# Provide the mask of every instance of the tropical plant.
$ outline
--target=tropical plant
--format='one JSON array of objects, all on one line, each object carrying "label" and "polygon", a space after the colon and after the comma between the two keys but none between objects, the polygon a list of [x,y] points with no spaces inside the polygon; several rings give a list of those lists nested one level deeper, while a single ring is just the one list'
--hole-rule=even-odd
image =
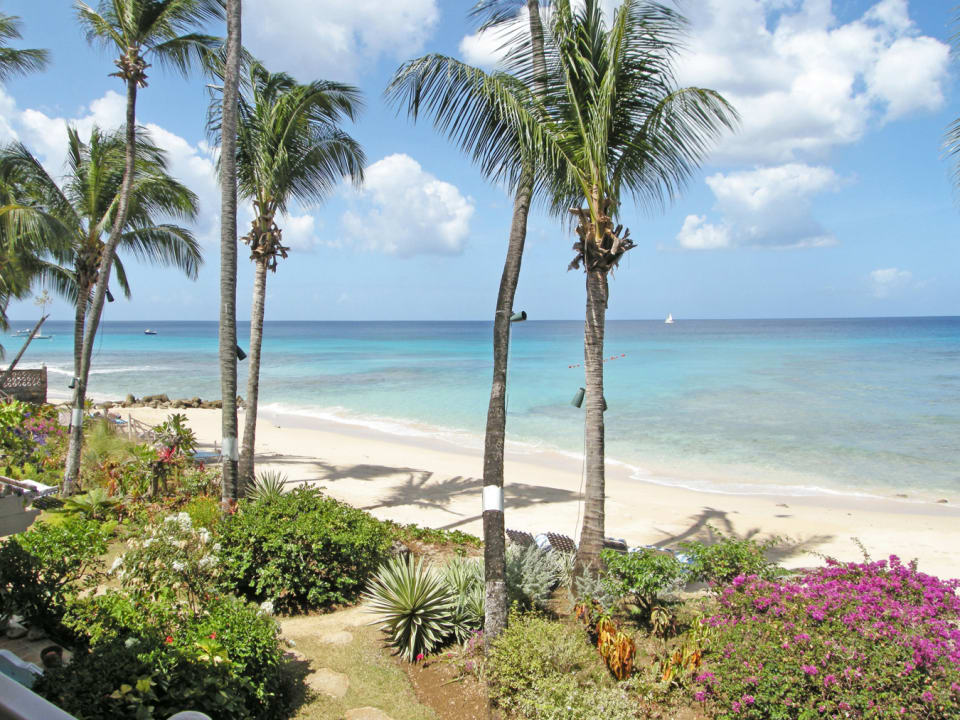
[{"label": "tropical plant", "polygon": [[224,51],[222,95],[221,100],[221,143],[220,166],[221,212],[220,248],[221,252],[219,334],[218,354],[220,369],[222,408],[221,413],[221,429],[223,454],[222,467],[221,500],[224,509],[236,502],[242,488],[238,480],[237,359],[236,303],[238,223],[237,218],[237,181],[236,152],[239,88],[242,56],[241,35],[241,0],[226,0],[227,35]]},{"label": "tropical plant", "polygon": [[714,612],[702,622],[715,633],[703,654],[703,669],[695,676],[690,693],[717,717],[753,719],[834,717],[843,718],[879,718],[898,717],[937,720],[960,717],[960,601],[958,580],[944,580],[918,571],[916,563],[904,564],[893,555],[886,561],[845,564],[828,559],[827,566],[805,571],[792,580],[767,581],[756,576],[739,576],[720,593]]},{"label": "tropical plant", "polygon": [[[126,92],[125,154],[123,176],[110,232],[102,252],[96,285],[90,304],[90,318],[82,341],[81,364],[73,401],[74,411],[83,411],[92,352],[116,250],[126,225],[135,176],[136,142],[136,101],[139,88],[146,87],[148,60],[153,59],[186,74],[194,60],[205,60],[218,42],[216,38],[192,31],[207,22],[223,16],[221,0],[101,0],[96,9],[78,0],[75,5],[79,22],[90,42],[96,42],[117,52],[115,76],[124,81]],[[83,439],[82,427],[72,427],[63,490],[66,495],[73,493],[78,474]]]},{"label": "tropical plant", "polygon": [[648,614],[657,598],[662,593],[677,589],[682,585],[687,576],[684,566],[670,553],[644,548],[638,552],[620,553],[614,550],[602,550],[601,559],[605,567],[604,582],[612,594],[619,598],[631,598],[636,600]]},{"label": "tropical plant", "polygon": [[252,502],[266,502],[274,499],[282,495],[288,481],[288,476],[283,472],[276,470],[264,470],[257,474],[252,483],[248,484],[245,494],[246,498]]},{"label": "tropical plant", "polygon": [[[330,81],[317,81],[302,85],[285,73],[271,73],[259,63],[251,62],[239,100],[236,167],[240,197],[253,203],[256,215],[250,231],[243,239],[250,247],[255,268],[251,320],[248,381],[242,449],[238,473],[241,486],[253,480],[256,424],[259,393],[259,379],[267,271],[275,272],[279,258],[287,258],[288,248],[282,245],[282,231],[277,224],[278,214],[285,213],[291,200],[323,202],[344,176],[349,176],[356,185],[362,182],[365,156],[358,143],[339,127],[344,119],[354,120],[361,105],[359,91],[351,86]],[[210,117],[210,129],[217,142],[222,134],[222,113],[215,104]]]},{"label": "tropical plant", "polygon": [[102,522],[116,517],[118,509],[122,503],[120,498],[111,497],[107,491],[102,488],[93,488],[84,493],[64,498],[63,504],[50,512],[66,515],[78,515],[85,518]]},{"label": "tropical plant", "polygon": [[195,432],[187,426],[187,416],[181,413],[174,413],[166,420],[154,428],[157,444],[168,449],[176,456],[189,456],[197,450],[197,440]]},{"label": "tropical plant", "polygon": [[0,13],[0,82],[4,82],[15,76],[22,75],[42,70],[47,66],[49,59],[49,54],[47,50],[39,49],[15,49],[8,46],[9,40],[19,40],[22,36],[20,31],[21,23],[19,17]]},{"label": "tropical plant", "polygon": [[409,556],[396,556],[381,566],[372,579],[363,596],[372,611],[383,617],[378,622],[388,635],[390,644],[408,661],[417,659],[441,646],[455,630],[451,617],[457,601],[444,579],[421,559],[415,559]]},{"label": "tropical plant", "polygon": [[[503,472],[506,417],[506,388],[511,320],[522,260],[528,217],[534,190],[534,161],[530,155],[523,155],[520,143],[516,142],[504,158],[506,165],[491,161],[474,151],[474,156],[489,177],[501,176],[511,163],[520,162],[520,168],[513,184],[514,202],[506,256],[499,286],[493,325],[493,373],[484,440],[484,485],[502,488],[504,483]],[[469,150],[473,142],[462,126],[444,113],[443,105],[437,105],[415,90],[421,76],[443,72],[447,66],[456,62],[447,57],[432,55],[410,62],[397,72],[387,92],[394,100],[405,101],[410,116],[415,119],[422,110],[433,113],[435,124],[441,132],[446,131],[454,142]],[[486,595],[492,600],[487,605],[485,641],[489,642],[501,632],[507,616],[505,540],[503,511],[495,507],[484,509],[484,544]],[[516,22],[518,13],[525,5],[528,15],[529,42],[535,91],[539,94],[545,92],[545,65],[543,28],[538,0],[479,0],[471,11],[471,16],[480,21],[479,32],[494,31]]]},{"label": "tropical plant", "polygon": [[[75,305],[74,344],[74,376],[80,376],[83,338],[91,292],[96,283],[105,245],[103,235],[112,223],[124,175],[125,141],[123,134],[93,127],[87,142],[80,139],[78,131],[72,127],[67,130],[67,173],[62,181],[55,180],[26,146],[16,141],[0,148],[0,182],[12,189],[18,201],[44,212],[54,232],[70,240],[52,253],[60,265],[46,267],[42,273],[57,292]],[[194,280],[202,259],[199,245],[189,230],[176,224],[156,222],[159,216],[193,220],[197,212],[197,196],[169,175],[166,152],[152,144],[146,131],[141,130],[136,141],[135,171],[127,214],[116,252],[128,252],[139,260],[155,264],[175,266]],[[118,255],[113,259],[116,282],[128,298],[131,292],[124,266]]]}]

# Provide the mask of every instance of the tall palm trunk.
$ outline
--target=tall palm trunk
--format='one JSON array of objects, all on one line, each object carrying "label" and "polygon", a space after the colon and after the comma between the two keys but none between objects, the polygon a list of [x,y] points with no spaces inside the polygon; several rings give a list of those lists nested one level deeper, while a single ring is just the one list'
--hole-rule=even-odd
[{"label": "tall palm trunk", "polygon": [[[509,351],[510,319],[520,272],[534,179],[532,168],[526,165],[516,192],[507,253],[500,283],[494,320],[493,341],[494,368],[485,434],[483,478],[484,493],[483,520],[485,575],[485,644],[488,648],[491,641],[501,633],[506,624],[507,606],[505,548],[505,523],[502,503],[504,479],[504,450],[505,440],[507,364]],[[528,0],[529,19],[536,87],[541,94],[545,88],[545,63],[542,26],[538,0]]]},{"label": "tall palm trunk", "polygon": [[247,392],[244,423],[243,443],[238,474],[241,488],[246,488],[253,481],[256,429],[258,405],[259,379],[267,270],[267,257],[261,257],[256,261],[252,301]]},{"label": "tall palm trunk", "polygon": [[87,299],[89,295],[89,288],[82,285],[78,288],[78,294],[75,312],[74,341],[74,377],[79,377],[81,372],[83,335],[85,326]]},{"label": "tall palm trunk", "polygon": [[584,514],[576,565],[577,574],[596,572],[605,531],[604,497],[605,493],[604,428],[604,388],[603,367],[605,320],[608,292],[607,273],[605,269],[588,269],[586,273],[586,310],[584,348],[586,397],[585,424],[586,470]]},{"label": "tall palm trunk", "polygon": [[237,198],[236,153],[237,113],[241,36],[241,0],[227,0],[227,48],[223,95],[221,158],[221,253],[219,351],[221,381],[223,458],[222,501],[225,508],[238,498],[237,468],[239,457],[237,443],[236,281],[237,275]]},{"label": "tall palm trunk", "polygon": [[[502,490],[504,482],[504,450],[505,440],[507,367],[512,309],[521,266],[533,183],[532,172],[526,169],[515,197],[514,208],[507,253],[500,284],[494,321],[493,345],[494,365],[492,386],[487,418],[484,449],[483,483],[484,489],[483,525],[485,572],[485,644],[489,644],[505,627],[507,612],[505,574],[505,524],[502,504]],[[489,502],[488,497],[499,498],[499,502]],[[499,488],[492,492],[486,488]]]},{"label": "tall palm trunk", "polygon": [[63,495],[70,495],[75,491],[78,479],[82,445],[83,411],[86,399],[86,389],[94,341],[99,324],[116,249],[126,222],[127,212],[134,176],[136,137],[136,117],[137,81],[133,76],[126,80],[127,87],[126,108],[125,167],[116,214],[109,238],[103,250],[99,265],[98,278],[90,307],[89,319],[84,330],[79,374],[75,389],[68,451],[63,486]]}]

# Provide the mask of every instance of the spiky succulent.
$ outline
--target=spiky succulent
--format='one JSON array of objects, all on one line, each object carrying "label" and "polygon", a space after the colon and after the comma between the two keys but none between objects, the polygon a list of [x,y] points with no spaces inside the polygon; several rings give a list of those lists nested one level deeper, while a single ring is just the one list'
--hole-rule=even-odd
[{"label": "spiky succulent", "polygon": [[461,643],[466,641],[474,631],[482,629],[484,622],[485,606],[484,567],[482,561],[454,557],[445,564],[442,569],[443,578],[456,599],[453,615],[453,631],[457,641]]},{"label": "spiky succulent", "polygon": [[379,624],[388,634],[390,644],[409,662],[419,655],[431,652],[442,644],[454,631],[453,615],[456,608],[456,598],[441,575],[419,560],[397,556],[383,564],[372,579],[363,595],[371,611],[381,616],[374,624]]},{"label": "spiky succulent", "polygon": [[251,502],[262,502],[271,500],[283,494],[285,486],[288,481],[288,476],[284,473],[277,470],[266,470],[257,474],[252,483],[247,487],[245,495]]}]

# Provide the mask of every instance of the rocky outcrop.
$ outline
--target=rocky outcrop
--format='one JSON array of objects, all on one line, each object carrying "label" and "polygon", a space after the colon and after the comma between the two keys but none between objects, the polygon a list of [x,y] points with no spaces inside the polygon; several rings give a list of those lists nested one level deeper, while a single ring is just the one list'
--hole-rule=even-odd
[{"label": "rocky outcrop", "polygon": [[[197,396],[190,398],[170,399],[167,394],[147,395],[139,399],[132,394],[128,394],[123,401],[119,403],[108,401],[96,404],[97,408],[108,410],[115,408],[130,408],[147,407],[159,409],[222,409],[222,400],[212,400],[206,401]],[[238,396],[237,403],[240,408],[245,406],[242,397]]]}]

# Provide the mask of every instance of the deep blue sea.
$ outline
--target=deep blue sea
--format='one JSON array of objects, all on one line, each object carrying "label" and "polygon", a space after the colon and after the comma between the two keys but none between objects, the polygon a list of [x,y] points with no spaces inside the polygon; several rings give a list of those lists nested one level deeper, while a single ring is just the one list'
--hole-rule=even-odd
[{"label": "deep blue sea", "polygon": [[[609,321],[606,346],[607,458],[628,465],[637,479],[728,492],[909,494],[911,498],[960,497],[960,318],[694,321]],[[437,437],[470,447],[481,447],[491,372],[491,324],[484,322],[271,322],[266,324],[261,389],[261,408],[371,426],[394,433]],[[512,450],[552,449],[578,456],[583,448],[583,413],[569,402],[583,382],[581,321],[532,321],[513,325],[509,373],[508,438]],[[117,397],[165,392],[172,397],[219,398],[216,322],[107,323],[97,339],[91,382],[93,395]],[[65,394],[72,368],[71,323],[48,322],[43,330],[54,338],[34,341],[22,366],[48,365],[52,389]],[[20,344],[17,337],[1,338],[10,356]],[[245,392],[245,363],[241,363],[240,389]],[[239,337],[248,337],[248,324],[240,324]],[[147,326],[159,331],[154,337],[142,334]]]}]

